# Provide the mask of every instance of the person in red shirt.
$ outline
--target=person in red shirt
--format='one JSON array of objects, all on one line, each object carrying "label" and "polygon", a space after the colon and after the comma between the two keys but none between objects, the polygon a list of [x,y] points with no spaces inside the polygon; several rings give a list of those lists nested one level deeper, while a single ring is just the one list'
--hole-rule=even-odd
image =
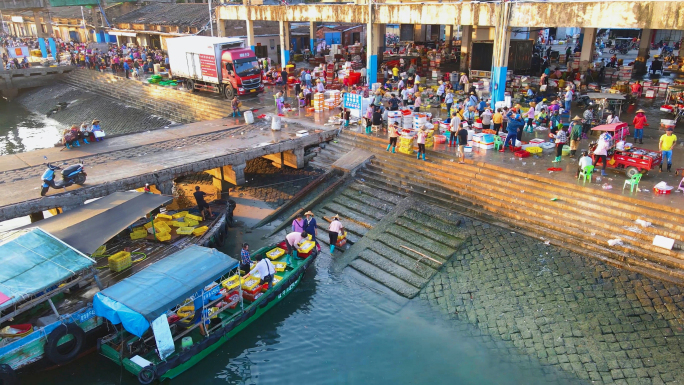
[{"label": "person in red shirt", "polygon": [[642,88],[641,84],[637,81],[631,85],[631,93],[636,97],[637,97],[641,96],[641,92]]},{"label": "person in red shirt", "polygon": [[648,126],[647,120],[645,115],[645,111],[643,109],[639,109],[633,121],[635,129],[634,140],[637,141],[638,138],[640,144],[643,144],[643,130],[644,126]]}]

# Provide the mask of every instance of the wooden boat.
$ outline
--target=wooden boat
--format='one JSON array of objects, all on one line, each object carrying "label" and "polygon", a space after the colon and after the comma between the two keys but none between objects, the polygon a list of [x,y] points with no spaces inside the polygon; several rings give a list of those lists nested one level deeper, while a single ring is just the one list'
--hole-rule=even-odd
[{"label": "wooden boat", "polygon": [[[170,256],[149,268],[97,294],[94,301],[95,313],[109,320],[115,331],[98,342],[100,353],[138,377],[139,383],[146,384],[176,377],[203,359],[278,303],[297,286],[306,270],[318,256],[315,250],[305,259],[296,259],[287,266],[282,251],[270,253],[277,268],[274,284],[270,289],[239,275],[239,265],[237,261],[215,250],[192,246]],[[252,256],[266,255],[280,245],[273,245],[257,250]],[[168,293],[161,296],[150,293]],[[173,288],[167,285],[173,280]],[[152,286],[145,282],[155,282]]]},{"label": "wooden boat", "polygon": [[[159,195],[130,192],[116,193],[84,206],[22,228],[19,232],[35,231],[56,245],[51,246],[72,254],[74,259],[83,262],[83,268],[61,276],[49,269],[40,274],[40,281],[30,293],[21,293],[22,299],[14,302],[12,295],[5,295],[0,288],[0,329],[5,328],[12,319],[12,325],[25,324],[31,326],[30,332],[9,336],[0,336],[0,384],[16,379],[19,373],[49,368],[70,362],[94,349],[97,339],[107,334],[101,317],[96,316],[91,305],[94,293],[99,289],[112,285],[170,255],[191,245],[218,247],[222,245],[228,226],[228,221],[234,207],[225,201],[215,201],[210,203],[213,212],[217,214],[215,218],[200,222],[197,226],[207,226],[207,231],[200,236],[175,237],[168,242],[145,239],[134,240],[129,236],[130,228],[143,224],[150,220],[143,217],[171,199]],[[109,256],[127,249],[134,255],[129,267],[116,271],[110,269],[108,255],[102,255],[104,248]],[[0,238],[12,236],[16,231],[0,234]],[[6,284],[4,276],[0,273],[0,283]],[[98,232],[94,235],[89,229],[97,228]]]}]

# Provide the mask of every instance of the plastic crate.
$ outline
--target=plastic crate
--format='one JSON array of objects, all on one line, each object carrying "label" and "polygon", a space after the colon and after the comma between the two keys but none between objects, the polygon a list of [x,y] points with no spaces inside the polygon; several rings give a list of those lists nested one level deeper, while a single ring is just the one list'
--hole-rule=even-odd
[{"label": "plastic crate", "polygon": [[161,221],[170,221],[173,219],[171,215],[163,214],[160,214],[156,215],[155,219]]},{"label": "plastic crate", "polygon": [[183,212],[179,212],[172,215],[172,219],[177,219],[182,218],[189,214],[189,212],[187,211],[181,211]]},{"label": "plastic crate", "polygon": [[526,158],[530,156],[530,152],[529,152],[525,150],[521,150],[514,153],[514,156],[520,158]]},{"label": "plastic crate", "polygon": [[184,227],[185,225],[185,223],[184,222],[174,221],[176,220],[167,222],[170,227]]},{"label": "plastic crate", "polygon": [[282,272],[286,270],[287,264],[285,261],[275,261],[273,263],[276,272]]},{"label": "plastic crate", "polygon": [[255,277],[250,276],[250,277],[244,280],[242,284],[242,289],[245,290],[250,291],[254,289],[255,287],[259,285],[260,281],[260,279]]},{"label": "plastic crate", "polygon": [[221,282],[221,284],[226,290],[230,290],[239,286],[240,282],[240,276],[236,274]]},{"label": "plastic crate", "polygon": [[200,216],[190,214],[186,214],[184,218],[185,218],[187,222],[187,219],[190,219],[200,222],[204,219]]},{"label": "plastic crate", "polygon": [[167,241],[171,239],[171,235],[169,233],[165,232],[158,232],[155,234],[155,238],[159,241]]},{"label": "plastic crate", "polygon": [[148,233],[147,231],[143,229],[144,230],[137,230],[130,233],[130,238],[131,240],[135,240],[145,238],[147,237]]},{"label": "plastic crate", "polygon": [[195,229],[194,227],[180,227],[176,229],[176,234],[183,235],[188,235],[193,234],[193,233]]},{"label": "plastic crate", "polygon": [[139,231],[145,231],[146,233],[146,228],[143,226],[137,226],[139,227],[135,227],[131,229],[132,232]]},{"label": "plastic crate", "polygon": [[[276,275],[275,274],[273,280],[272,284],[275,286],[276,284],[282,280],[282,276]],[[265,289],[269,288],[268,287],[268,285],[266,285]]]},{"label": "plastic crate", "polygon": [[253,302],[257,300],[263,293],[260,291],[254,294],[251,294],[245,291],[243,291],[243,296],[244,300],[251,302]]},{"label": "plastic crate", "polygon": [[132,265],[132,261],[130,252],[122,251],[113,255],[108,258],[108,263],[109,269],[115,272],[119,272],[126,269]]},{"label": "plastic crate", "polygon": [[152,222],[148,222],[143,225],[144,229],[146,229],[146,230],[151,228],[152,226]]},{"label": "plastic crate", "polygon": [[310,253],[315,246],[315,243],[311,241],[306,241],[301,244],[301,246],[297,248],[298,254],[305,254]]},{"label": "plastic crate", "polygon": [[335,247],[342,247],[346,245],[347,241],[347,239],[345,238],[339,239],[339,237],[335,245],[337,246]]},{"label": "plastic crate", "polygon": [[208,231],[208,227],[206,226],[195,228],[192,234],[195,236],[200,236],[207,232]]},{"label": "plastic crate", "polygon": [[279,258],[287,252],[283,249],[279,247],[275,247],[277,248],[273,249],[266,253],[266,255],[269,259],[274,260],[278,259]]},{"label": "plastic crate", "polygon": [[193,227],[199,225],[199,222],[193,219],[191,219],[186,216],[184,219],[185,226],[188,227]]}]

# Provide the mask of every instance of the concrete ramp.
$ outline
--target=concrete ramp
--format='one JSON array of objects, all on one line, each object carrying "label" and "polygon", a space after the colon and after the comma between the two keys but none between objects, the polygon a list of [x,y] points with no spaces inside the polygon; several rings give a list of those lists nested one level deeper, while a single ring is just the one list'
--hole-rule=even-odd
[{"label": "concrete ramp", "polygon": [[374,155],[369,151],[361,149],[353,149],[335,161],[331,166],[333,169],[337,169],[342,171],[342,172],[354,174],[356,170],[368,162]]}]

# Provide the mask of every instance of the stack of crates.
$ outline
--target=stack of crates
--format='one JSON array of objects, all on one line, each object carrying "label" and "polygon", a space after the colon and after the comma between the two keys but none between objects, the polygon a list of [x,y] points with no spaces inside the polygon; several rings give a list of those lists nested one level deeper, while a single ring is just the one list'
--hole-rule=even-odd
[{"label": "stack of crates", "polygon": [[314,109],[316,112],[320,112],[324,110],[325,108],[325,98],[323,93],[315,93],[313,99],[313,105]]},{"label": "stack of crates", "polygon": [[119,272],[126,269],[132,265],[131,252],[122,251],[113,255],[108,258],[108,265],[110,270],[115,272]]},{"label": "stack of crates", "polygon": [[340,105],[341,101],[341,92],[338,90],[331,90],[330,93],[330,97],[333,101],[334,105],[336,106]]},{"label": "stack of crates", "polygon": [[413,146],[414,138],[411,136],[400,136],[399,139],[399,146],[398,151],[401,153],[410,155],[413,154]]},{"label": "stack of crates", "polygon": [[428,133],[425,143],[425,147],[428,148],[430,148],[434,146],[434,136],[435,130],[429,130]]},{"label": "stack of crates", "polygon": [[631,66],[622,66],[619,71],[619,79],[622,80],[627,80],[631,79],[633,67]]}]

